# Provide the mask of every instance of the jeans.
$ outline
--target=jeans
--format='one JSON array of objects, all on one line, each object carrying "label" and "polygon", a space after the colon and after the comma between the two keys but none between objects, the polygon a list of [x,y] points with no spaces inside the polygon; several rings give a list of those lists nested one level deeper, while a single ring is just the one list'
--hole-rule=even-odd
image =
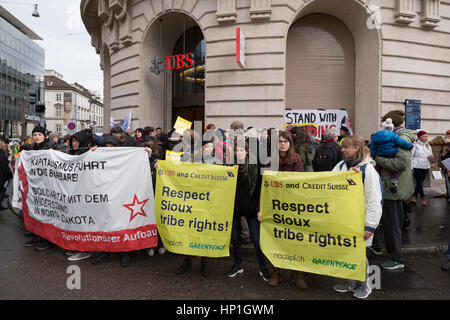
[{"label": "jeans", "polygon": [[402,241],[401,239],[404,217],[403,200],[389,200],[385,199],[383,207],[383,211],[381,219],[381,223],[383,227],[385,243],[386,249],[391,256],[394,261],[400,262],[404,263],[404,259],[401,250]]},{"label": "jeans", "polygon": [[[260,269],[265,268],[266,264],[266,259],[260,248],[259,244],[260,232],[260,224],[256,217],[246,217],[247,222],[251,239],[252,239]],[[241,221],[240,217],[233,217],[232,236],[231,235],[232,240],[234,257],[234,263],[238,268],[242,267],[241,237],[241,229],[242,231]]]},{"label": "jeans", "polygon": [[413,171],[414,177],[416,181],[416,185],[414,193],[414,196],[416,196],[416,198],[419,194],[421,198],[425,198],[425,195],[423,189],[423,183],[428,173],[428,169],[422,169],[414,168]]}]

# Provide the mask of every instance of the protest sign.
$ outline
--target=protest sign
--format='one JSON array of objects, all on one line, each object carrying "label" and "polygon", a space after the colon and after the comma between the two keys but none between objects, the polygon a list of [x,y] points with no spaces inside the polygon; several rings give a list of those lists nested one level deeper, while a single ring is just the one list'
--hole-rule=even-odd
[{"label": "protest sign", "polygon": [[181,135],[183,135],[184,131],[190,129],[193,123],[180,117],[177,117],[177,119],[174,125],[175,132]]},{"label": "protest sign", "polygon": [[[95,152],[90,151],[80,156],[73,156],[53,150],[31,151],[22,151],[14,179],[14,206],[22,208],[26,229],[65,249],[81,251],[120,252],[137,250],[157,246],[157,235],[154,211],[154,200],[148,156],[144,148],[118,148],[98,148]],[[21,197],[21,203],[16,202]]]},{"label": "protest sign", "polygon": [[170,161],[158,161],[157,178],[157,184],[155,194],[155,211],[158,230],[165,247],[171,252],[188,255],[212,257],[222,257],[229,256],[229,246],[231,234],[237,176],[237,168],[204,164],[178,163]]},{"label": "protest sign", "polygon": [[364,209],[362,175],[354,172],[331,172],[301,173],[266,171],[263,177],[261,195],[261,248],[263,252],[275,267],[310,272],[342,278],[364,281],[366,272],[364,229]]},{"label": "protest sign", "polygon": [[316,141],[320,141],[323,133],[328,129],[335,129],[338,134],[341,127],[344,126],[348,128],[351,134],[353,134],[351,124],[346,110],[325,110],[303,109],[286,109],[285,114],[285,127],[288,131],[293,127],[305,127],[308,132],[313,136]]},{"label": "protest sign", "polygon": [[165,159],[171,161],[176,162],[180,162],[183,154],[183,152],[176,152],[168,150],[166,150],[166,155]]}]

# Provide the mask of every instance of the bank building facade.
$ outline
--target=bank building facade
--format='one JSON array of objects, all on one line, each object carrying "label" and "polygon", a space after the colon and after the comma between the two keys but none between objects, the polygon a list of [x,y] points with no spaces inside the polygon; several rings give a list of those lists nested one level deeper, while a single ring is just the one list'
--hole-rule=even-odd
[{"label": "bank building facade", "polygon": [[81,0],[81,16],[97,53],[104,73],[104,97],[105,119],[121,120],[132,112],[132,129],[148,125],[170,129],[178,115],[190,121],[199,120],[227,129],[232,121],[239,120],[247,127],[284,129],[286,109],[346,109],[355,133],[367,139],[378,129],[381,116],[393,109],[405,109],[405,99],[421,101],[421,127],[432,135],[441,135],[448,129],[450,122],[450,0],[97,0]]}]

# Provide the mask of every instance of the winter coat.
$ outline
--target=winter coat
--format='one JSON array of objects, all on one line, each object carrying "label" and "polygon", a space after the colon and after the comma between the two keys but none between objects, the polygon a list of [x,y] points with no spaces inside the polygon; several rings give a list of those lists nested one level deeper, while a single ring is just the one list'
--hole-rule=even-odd
[{"label": "winter coat", "polygon": [[[70,138],[69,143],[70,148],[69,153],[71,155],[80,155],[88,151],[93,141],[92,140],[92,136],[93,135],[87,134],[85,130],[77,132]],[[77,149],[73,149],[73,141],[74,137],[79,143],[79,145]]]},{"label": "winter coat", "polygon": [[[366,164],[365,170],[364,187],[364,203],[365,225],[365,230],[374,233],[380,221],[382,214],[382,207],[381,203],[382,199],[381,188],[378,174],[374,166],[374,162],[372,158],[369,156],[354,167],[360,168]],[[348,171],[349,169],[343,160],[336,165],[332,171]],[[371,246],[372,244],[373,236],[366,240],[366,246]]]},{"label": "winter coat", "polygon": [[292,156],[291,160],[291,164],[289,164],[286,162],[280,160],[279,169],[279,171],[287,171],[300,172],[304,172],[304,168],[302,159],[299,154],[295,153]]},{"label": "winter coat", "polygon": [[430,167],[430,162],[428,158],[428,157],[432,156],[432,150],[431,146],[427,143],[424,143],[420,141],[417,141],[414,143],[414,147],[412,151],[412,168],[423,169],[429,169]]},{"label": "winter coat", "polygon": [[12,173],[9,167],[9,165],[6,153],[4,150],[0,150],[0,188],[2,188],[4,186],[5,182],[13,178]]},{"label": "winter coat", "polygon": [[308,150],[306,150],[304,145],[303,144],[299,146],[298,154],[299,154],[303,161],[304,171],[307,172],[314,172],[312,162],[315,156],[315,149],[313,145],[312,144],[308,144]]},{"label": "winter coat", "polygon": [[316,150],[315,155],[313,161],[313,168],[315,172],[320,171],[331,171],[335,166],[339,162],[344,159],[344,157],[339,144],[334,141],[322,141]]},{"label": "winter coat", "polygon": [[[411,156],[412,151],[407,149],[399,148],[394,158],[387,158],[377,155],[375,159],[376,163],[382,168],[381,175],[385,192],[384,200],[402,200],[404,201],[409,200],[413,192],[413,180],[411,168]],[[408,129],[398,128],[396,132],[402,138],[410,143],[414,143],[414,132]],[[396,193],[390,192],[390,184],[392,172],[397,172],[399,176],[398,188]]]},{"label": "winter coat", "polygon": [[[238,175],[237,179],[235,203],[234,216],[237,217],[241,216],[250,217],[257,217],[259,203],[261,184],[262,177],[259,173],[259,168],[258,164],[251,164],[250,163],[248,154],[245,160],[245,164],[238,164]],[[256,162],[254,157],[252,163]]]},{"label": "winter coat", "polygon": [[37,143],[33,145],[32,144],[31,150],[47,150],[51,149],[56,150],[60,150],[60,148],[54,141],[47,138],[45,138],[45,139],[42,143],[38,144]]},{"label": "winter coat", "polygon": [[390,158],[394,157],[399,147],[410,150],[414,146],[406,140],[400,138],[395,132],[388,130],[380,130],[372,136],[370,147],[371,156],[374,157],[377,155]]}]

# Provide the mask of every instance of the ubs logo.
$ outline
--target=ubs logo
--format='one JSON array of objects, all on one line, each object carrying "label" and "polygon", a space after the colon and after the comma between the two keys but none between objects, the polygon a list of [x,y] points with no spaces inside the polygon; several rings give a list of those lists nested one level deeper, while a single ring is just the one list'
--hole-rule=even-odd
[{"label": "ubs logo", "polygon": [[356,185],[356,183],[350,178],[346,178],[347,181],[349,185]]},{"label": "ubs logo", "polygon": [[276,188],[283,188],[283,182],[279,181],[270,181],[270,182],[266,180],[264,183],[264,185],[267,189],[267,187]]}]

